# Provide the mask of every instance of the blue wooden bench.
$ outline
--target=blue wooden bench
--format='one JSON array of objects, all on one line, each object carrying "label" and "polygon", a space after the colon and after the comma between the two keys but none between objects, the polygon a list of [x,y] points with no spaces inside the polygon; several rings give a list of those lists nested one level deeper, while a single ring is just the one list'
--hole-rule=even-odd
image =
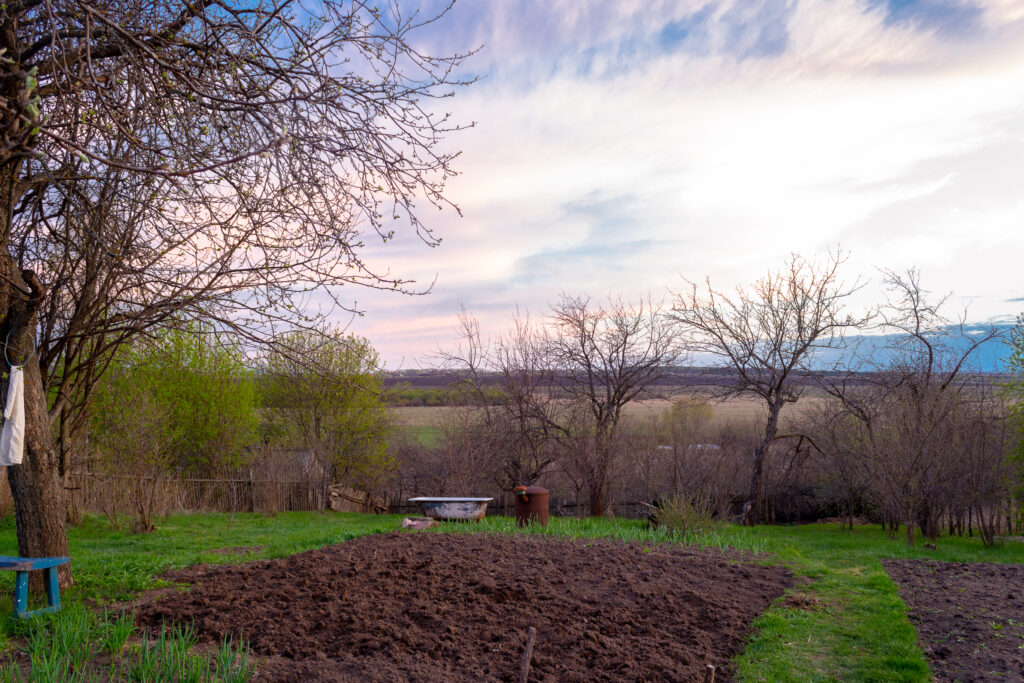
[{"label": "blue wooden bench", "polygon": [[[0,556],[0,570],[10,570],[16,572],[16,578],[14,598],[14,618],[24,618],[44,613],[60,611],[60,605],[58,571],[59,566],[70,561],[68,557],[27,558]],[[28,572],[33,570],[45,570],[45,585],[48,601],[47,607],[27,612],[28,596]]]}]

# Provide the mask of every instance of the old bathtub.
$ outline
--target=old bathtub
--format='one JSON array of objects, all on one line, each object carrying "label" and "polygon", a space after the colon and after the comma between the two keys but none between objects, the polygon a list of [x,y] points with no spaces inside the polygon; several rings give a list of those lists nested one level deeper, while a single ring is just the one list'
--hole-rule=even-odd
[{"label": "old bathtub", "polygon": [[444,521],[465,521],[469,520],[478,521],[484,517],[487,505],[494,498],[472,497],[416,497],[408,500],[419,505],[423,513],[427,517]]}]

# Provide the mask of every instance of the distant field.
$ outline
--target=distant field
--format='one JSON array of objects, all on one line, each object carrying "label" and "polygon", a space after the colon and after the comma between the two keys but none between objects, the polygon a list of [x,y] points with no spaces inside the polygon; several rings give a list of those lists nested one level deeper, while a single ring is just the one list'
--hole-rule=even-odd
[{"label": "distant field", "polygon": [[399,432],[411,437],[427,448],[437,448],[441,443],[443,418],[445,413],[456,409],[448,407],[392,407],[387,410],[398,426]]},{"label": "distant field", "polygon": [[387,410],[399,425],[407,427],[417,427],[436,426],[441,424],[443,417],[446,413],[456,409],[449,407],[394,407]]},{"label": "distant field", "polygon": [[[716,422],[738,421],[759,418],[765,414],[767,409],[762,399],[748,396],[736,397],[718,401],[710,400],[702,394],[688,392],[676,395],[671,399],[661,399],[635,402],[628,404],[624,410],[625,415],[635,417],[658,415],[669,407],[676,400],[683,398],[690,398],[694,400],[706,400],[712,408]],[[784,407],[783,414],[793,416],[799,414],[822,401],[822,396],[812,395],[802,396],[798,402]]]},{"label": "distant field", "polygon": [[[389,412],[395,420],[400,431],[411,436],[427,447],[436,447],[440,444],[444,417],[448,413],[459,408],[447,407],[391,407]],[[716,422],[723,423],[758,419],[764,414],[766,409],[760,400],[750,397],[740,397],[722,401],[710,401]],[[659,399],[629,403],[623,413],[629,418],[643,418],[656,417],[668,408],[674,400],[686,396],[697,399],[702,398],[699,394],[681,394],[674,399]],[[783,421],[797,415],[820,402],[823,398],[813,395],[803,396],[796,404],[787,405],[783,412]]]},{"label": "distant field", "polygon": [[403,425],[399,427],[400,432],[413,438],[422,445],[432,449],[441,447],[443,440],[443,432],[440,427],[425,425]]}]

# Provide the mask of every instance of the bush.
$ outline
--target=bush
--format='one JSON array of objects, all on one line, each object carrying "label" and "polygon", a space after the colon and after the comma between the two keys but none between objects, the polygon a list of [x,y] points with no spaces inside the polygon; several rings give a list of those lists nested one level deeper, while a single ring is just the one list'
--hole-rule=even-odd
[{"label": "bush", "polygon": [[714,505],[710,497],[703,494],[676,494],[656,505],[649,521],[652,526],[662,527],[670,531],[678,533],[693,533],[710,531],[722,525],[715,519]]}]

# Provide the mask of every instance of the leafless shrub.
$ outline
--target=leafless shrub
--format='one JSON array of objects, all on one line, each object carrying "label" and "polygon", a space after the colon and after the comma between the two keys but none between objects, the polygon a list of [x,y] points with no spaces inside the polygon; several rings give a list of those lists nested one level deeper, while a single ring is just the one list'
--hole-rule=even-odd
[{"label": "leafless shrub", "polygon": [[445,468],[445,488],[460,495],[472,495],[496,485],[501,481],[501,454],[505,448],[506,435],[489,417],[487,410],[470,407],[459,407],[446,412],[442,422],[442,450]]},{"label": "leafless shrub", "polygon": [[1001,525],[1002,504],[1008,501],[1012,490],[1013,468],[1007,456],[1012,444],[1014,428],[1008,410],[992,388],[981,389],[959,417],[957,446],[960,456],[955,463],[958,471],[953,479],[957,488],[951,492],[951,500],[960,503],[960,507],[973,511],[983,543],[989,546],[994,544],[996,535]]}]

